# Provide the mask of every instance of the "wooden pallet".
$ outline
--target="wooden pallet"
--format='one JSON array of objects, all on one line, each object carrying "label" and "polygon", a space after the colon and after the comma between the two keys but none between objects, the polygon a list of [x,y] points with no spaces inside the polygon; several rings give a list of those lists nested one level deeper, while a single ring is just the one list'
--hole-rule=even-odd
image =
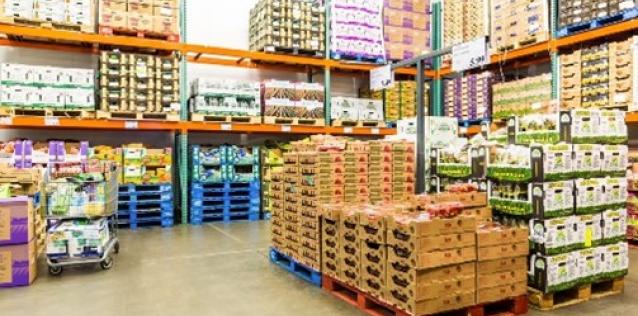
[{"label": "wooden pallet", "polygon": [[533,35],[529,35],[524,39],[509,45],[500,46],[497,49],[498,52],[505,52],[529,46],[545,41],[549,40],[549,33],[540,33]]},{"label": "wooden pallet", "polygon": [[62,117],[85,118],[95,118],[95,111],[82,110],[62,109],[48,109],[32,108],[4,107],[0,109],[0,116],[32,116],[55,117]]},{"label": "wooden pallet", "polygon": [[181,37],[177,34],[171,34],[159,33],[147,31],[142,31],[120,28],[113,28],[109,26],[105,26],[99,25],[98,30],[99,34],[103,35],[116,36],[121,36],[136,37],[141,38],[162,40],[172,42],[179,42]]},{"label": "wooden pallet", "polygon": [[332,122],[332,126],[341,127],[364,127],[377,128],[386,127],[387,123],[383,121],[373,121],[367,120],[369,121],[347,120],[333,120]]},{"label": "wooden pallet", "polygon": [[78,32],[87,33],[95,33],[95,25],[81,25],[66,23],[55,22],[35,19],[31,19],[18,17],[2,16],[0,19],[0,23],[4,24],[35,27],[58,30],[74,31]]},{"label": "wooden pallet", "polygon": [[200,122],[210,122],[233,123],[260,124],[262,119],[261,116],[228,116],[212,115],[195,113],[191,113],[191,121]]},{"label": "wooden pallet", "polygon": [[125,120],[149,120],[168,121],[175,122],[180,121],[180,117],[179,113],[152,112],[138,112],[116,111],[109,112],[107,111],[97,111],[97,119]]},{"label": "wooden pallet", "polygon": [[264,123],[267,124],[297,125],[318,126],[325,126],[325,121],[323,118],[319,119],[303,118],[292,118],[278,117],[264,116]]},{"label": "wooden pallet", "polygon": [[283,54],[299,56],[305,56],[316,57],[320,58],[324,56],[323,51],[319,51],[295,48],[279,47],[277,46],[267,45],[263,47],[256,50],[268,53]]},{"label": "wooden pallet", "polygon": [[531,306],[542,311],[548,311],[578,304],[591,300],[605,297],[622,293],[624,289],[624,277],[620,277],[612,280],[603,281],[579,286],[565,290],[552,293],[544,293],[536,289],[528,288],[529,296],[529,301]]}]

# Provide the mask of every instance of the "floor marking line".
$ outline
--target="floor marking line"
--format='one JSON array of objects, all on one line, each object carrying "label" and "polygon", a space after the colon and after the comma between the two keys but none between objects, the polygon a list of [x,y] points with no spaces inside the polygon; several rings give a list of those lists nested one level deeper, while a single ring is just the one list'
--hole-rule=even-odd
[{"label": "floor marking line", "polygon": [[252,248],[254,249],[236,250],[226,251],[192,255],[185,255],[169,257],[164,257],[153,259],[144,259],[139,262],[144,263],[153,263],[165,261],[169,261],[189,259],[198,259],[207,258],[226,255],[241,254],[245,253],[258,252],[264,250],[263,248]]},{"label": "floor marking line", "polygon": [[217,227],[213,224],[212,223],[208,225],[225,236],[237,242],[244,244],[246,244],[247,243],[238,238],[232,235]]}]

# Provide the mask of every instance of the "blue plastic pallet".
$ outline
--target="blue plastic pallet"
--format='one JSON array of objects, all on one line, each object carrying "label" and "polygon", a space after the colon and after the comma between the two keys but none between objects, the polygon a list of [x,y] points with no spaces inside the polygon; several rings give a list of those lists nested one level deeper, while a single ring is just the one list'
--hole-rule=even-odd
[{"label": "blue plastic pallet", "polygon": [[126,194],[120,194],[118,197],[118,201],[123,202],[144,203],[142,202],[153,201],[158,202],[171,201],[173,197],[172,192],[164,192],[162,193],[145,193],[140,195],[134,194],[130,195]]},{"label": "blue plastic pallet", "polygon": [[604,26],[608,24],[620,22],[632,19],[638,17],[638,7],[633,8],[624,10],[615,14],[604,17],[599,18],[589,21],[582,22],[570,25],[560,28],[557,32],[557,37],[563,37],[575,34],[581,32],[598,28]]},{"label": "blue plastic pallet", "polygon": [[490,122],[490,119],[488,118],[485,118],[481,119],[475,119],[463,120],[459,120],[459,127],[469,127],[475,125],[479,125],[485,122]]},{"label": "blue plastic pallet", "polygon": [[322,287],[322,282],[321,273],[298,262],[274,248],[270,248],[270,260],[275,264],[281,267],[296,276],[318,287]]},{"label": "blue plastic pallet", "polygon": [[190,217],[192,225],[200,225],[204,222],[214,221],[218,221],[229,222],[242,220],[255,221],[259,220],[259,212],[233,212],[223,211],[225,212],[207,213],[192,212]]},{"label": "blue plastic pallet", "polygon": [[172,192],[173,188],[173,185],[169,183],[162,184],[143,184],[139,185],[135,184],[126,184],[120,185],[118,190],[120,195],[133,194],[137,194],[137,195],[157,193]]},{"label": "blue plastic pallet", "polygon": [[331,55],[332,59],[337,60],[355,61],[365,63],[370,63],[382,65],[382,64],[386,64],[386,60],[385,59],[381,57],[375,58],[366,57],[359,54],[344,54],[333,52],[331,52]]}]

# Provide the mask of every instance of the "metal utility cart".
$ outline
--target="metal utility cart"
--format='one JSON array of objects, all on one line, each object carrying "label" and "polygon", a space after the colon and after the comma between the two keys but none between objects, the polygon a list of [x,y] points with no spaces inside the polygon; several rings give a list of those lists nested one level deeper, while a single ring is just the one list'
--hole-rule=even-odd
[{"label": "metal utility cart", "polygon": [[[79,164],[51,164],[47,171],[45,184],[47,219],[47,262],[50,275],[60,275],[63,271],[64,267],[97,264],[104,270],[110,269],[114,262],[114,255],[119,252],[119,243],[117,227],[118,169],[116,165],[111,162],[100,162],[92,164],[83,163]],[[82,233],[82,227],[89,227],[93,229],[86,238],[75,237]]]}]

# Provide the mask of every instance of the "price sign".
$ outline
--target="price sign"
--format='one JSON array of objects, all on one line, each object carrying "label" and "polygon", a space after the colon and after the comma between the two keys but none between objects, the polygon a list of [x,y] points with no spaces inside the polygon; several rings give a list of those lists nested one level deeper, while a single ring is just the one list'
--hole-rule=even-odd
[{"label": "price sign", "polygon": [[45,126],[59,126],[60,124],[59,119],[56,117],[46,117],[44,121]]},{"label": "price sign", "polygon": [[284,132],[288,133],[291,132],[291,126],[289,125],[282,125],[281,127],[281,131]]},{"label": "price sign", "polygon": [[394,85],[394,74],[391,68],[391,65],[388,65],[380,67],[374,68],[370,71],[370,89],[374,91],[390,88]]},{"label": "price sign", "polygon": [[232,129],[232,124],[226,123],[222,123],[221,126],[221,130],[224,131],[231,131]]},{"label": "price sign", "polygon": [[138,127],[138,122],[136,121],[125,121],[125,129],[137,129]]},{"label": "price sign", "polygon": [[452,71],[458,72],[483,66],[487,64],[489,60],[487,49],[486,38],[482,37],[475,40],[454,46],[452,50]]},{"label": "price sign", "polygon": [[351,127],[345,127],[344,130],[344,134],[352,134],[353,132],[353,128]]},{"label": "price sign", "polygon": [[0,117],[0,125],[13,125],[13,121],[12,117]]},{"label": "price sign", "polygon": [[371,134],[377,135],[380,134],[380,129],[378,128],[372,128],[371,130]]}]

